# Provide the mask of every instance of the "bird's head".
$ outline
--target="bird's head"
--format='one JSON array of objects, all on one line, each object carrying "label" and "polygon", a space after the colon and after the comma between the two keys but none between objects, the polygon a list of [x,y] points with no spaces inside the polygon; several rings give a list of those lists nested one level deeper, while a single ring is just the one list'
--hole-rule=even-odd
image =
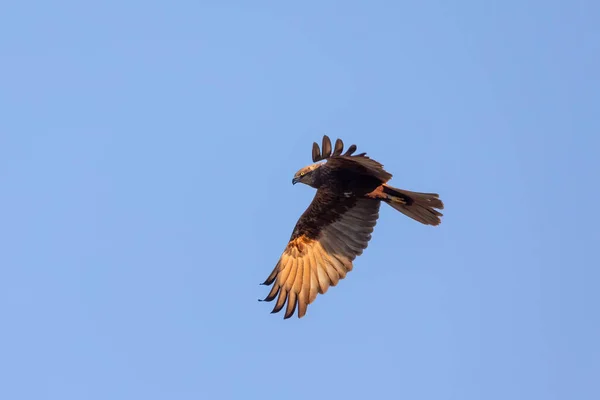
[{"label": "bird's head", "polygon": [[292,183],[294,184],[298,183],[302,183],[316,188],[318,187],[318,172],[319,168],[324,164],[322,163],[316,163],[307,166],[297,171],[293,178]]}]

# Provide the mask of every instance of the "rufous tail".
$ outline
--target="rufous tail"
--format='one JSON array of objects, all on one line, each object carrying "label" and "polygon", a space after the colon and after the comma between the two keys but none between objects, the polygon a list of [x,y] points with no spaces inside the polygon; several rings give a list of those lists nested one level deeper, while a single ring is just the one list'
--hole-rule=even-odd
[{"label": "rufous tail", "polygon": [[443,214],[438,211],[444,208],[443,202],[439,199],[439,195],[435,193],[422,193],[399,189],[384,184],[382,187],[383,201],[412,219],[427,225],[439,225]]}]

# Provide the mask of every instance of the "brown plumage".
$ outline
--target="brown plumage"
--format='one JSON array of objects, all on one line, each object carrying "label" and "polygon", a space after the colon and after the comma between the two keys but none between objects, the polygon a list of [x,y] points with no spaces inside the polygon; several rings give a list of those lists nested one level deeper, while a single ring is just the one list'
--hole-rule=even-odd
[{"label": "brown plumage", "polygon": [[382,164],[366,156],[366,152],[354,155],[357,147],[352,144],[344,154],[342,139],[337,139],[332,149],[330,138],[324,135],[321,148],[313,142],[312,152],[313,164],[303,168],[296,173],[292,182],[306,184],[317,189],[314,199],[298,221],[287,245],[274,269],[262,284],[273,285],[264,301],[276,301],[272,313],[280,312],[285,306],[285,319],[290,318],[297,309],[299,319],[306,314],[307,306],[315,300],[318,294],[323,294],[332,286],[336,286],[353,267],[353,260],[366,249],[379,215],[379,209],[382,201],[411,218],[426,225],[439,225],[442,214],[436,209],[443,209],[444,205],[436,193],[420,193],[395,188],[386,184],[393,176],[384,169]]}]

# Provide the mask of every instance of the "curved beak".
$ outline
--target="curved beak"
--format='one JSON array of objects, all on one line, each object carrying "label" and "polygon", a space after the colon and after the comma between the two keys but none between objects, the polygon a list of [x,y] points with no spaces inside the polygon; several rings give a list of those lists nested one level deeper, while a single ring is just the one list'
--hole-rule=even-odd
[{"label": "curved beak", "polygon": [[300,181],[299,178],[295,177],[292,179],[292,184],[294,185]]}]

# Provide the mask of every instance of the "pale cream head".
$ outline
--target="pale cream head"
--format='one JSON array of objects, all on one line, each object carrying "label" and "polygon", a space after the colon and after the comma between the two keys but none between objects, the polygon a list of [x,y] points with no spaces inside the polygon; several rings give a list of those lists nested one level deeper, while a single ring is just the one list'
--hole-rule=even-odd
[{"label": "pale cream head", "polygon": [[299,182],[304,183],[311,186],[314,182],[314,171],[321,167],[325,162],[318,162],[320,163],[315,163],[307,166],[297,171],[291,183],[295,184]]}]

